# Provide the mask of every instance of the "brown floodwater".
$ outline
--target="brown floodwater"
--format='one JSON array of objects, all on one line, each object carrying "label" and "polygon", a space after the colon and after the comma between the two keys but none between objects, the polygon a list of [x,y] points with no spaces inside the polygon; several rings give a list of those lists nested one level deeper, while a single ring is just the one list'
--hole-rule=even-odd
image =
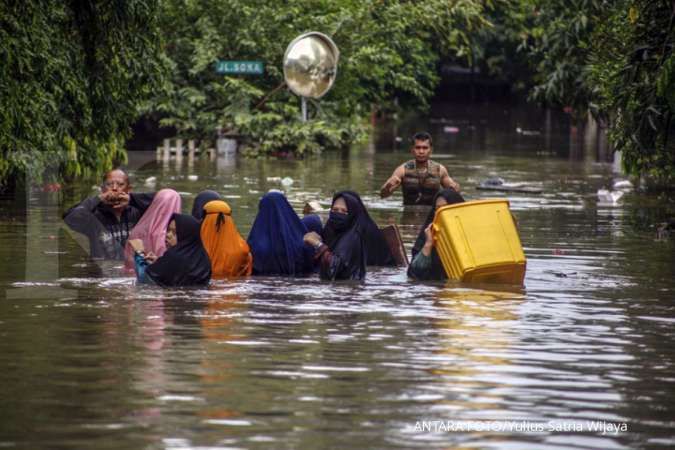
[{"label": "brown floodwater", "polygon": [[[90,262],[81,238],[64,227],[59,214],[95,190],[81,182],[56,193],[30,193],[27,199],[3,199],[0,208],[0,448],[251,448],[533,448],[673,448],[675,436],[675,241],[657,238],[655,226],[674,214],[673,199],[629,191],[616,206],[599,203],[595,192],[622,178],[591,151],[580,151],[563,117],[554,117],[547,127],[542,112],[494,106],[471,112],[440,108],[430,117],[380,127],[368,144],[303,160],[249,159],[223,155],[214,160],[156,162],[154,152],[131,153],[129,168],[137,191],[149,190],[144,181],[156,176],[155,188],[172,187],[181,193],[184,212],[189,212],[195,195],[204,188],[218,190],[231,205],[239,231],[247,236],[261,195],[271,188],[283,189],[298,213],[306,200],[317,200],[328,208],[333,191],[349,187],[360,192],[373,217],[381,224],[398,223],[409,249],[425,211],[402,210],[400,193],[384,201],[376,195],[380,185],[407,156],[405,138],[417,127],[429,128],[435,137],[435,159],[446,165],[468,199],[507,197],[517,221],[528,264],[524,289],[410,281],[402,268],[372,268],[363,284],[265,277],[213,282],[207,290],[140,288],[113,263]],[[542,194],[503,194],[476,190],[477,183],[490,176],[540,185]],[[294,180],[290,187],[280,184],[284,176]]]}]

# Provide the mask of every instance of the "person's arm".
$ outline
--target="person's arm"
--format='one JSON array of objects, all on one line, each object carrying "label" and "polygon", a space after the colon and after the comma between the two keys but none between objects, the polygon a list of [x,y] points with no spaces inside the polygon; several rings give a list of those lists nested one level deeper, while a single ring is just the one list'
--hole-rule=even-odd
[{"label": "person's arm", "polygon": [[133,192],[129,194],[129,205],[138,209],[143,213],[146,211],[153,201],[156,194],[155,192],[149,193],[139,193]]},{"label": "person's arm", "polygon": [[152,279],[146,272],[147,267],[151,264],[138,252],[134,254],[135,271],[137,276],[137,284],[144,284],[155,285],[156,283]]},{"label": "person's arm", "polygon": [[440,172],[441,180],[441,184],[443,188],[450,188],[454,189],[458,194],[460,191],[460,185],[454,180],[450,177],[448,172],[445,166],[441,165]]},{"label": "person's arm", "polygon": [[430,278],[430,273],[432,266],[432,259],[431,254],[433,250],[433,229],[431,223],[425,230],[425,243],[421,251],[417,253],[413,259],[408,269],[408,277],[419,279],[426,279]]},{"label": "person's arm", "polygon": [[95,210],[102,201],[98,195],[85,200],[66,211],[63,216],[64,222],[73,230],[86,235],[95,234],[99,229],[102,226],[94,214]]},{"label": "person's arm", "polygon": [[390,196],[401,184],[403,178],[405,174],[405,170],[404,165],[400,165],[400,166],[396,168],[392,175],[384,184],[381,188],[380,193],[381,198],[385,198]]},{"label": "person's arm", "polygon": [[344,264],[338,256],[331,252],[327,245],[321,244],[319,248],[317,249],[315,257],[318,261],[320,278],[323,280],[327,280],[332,281],[345,278],[340,276],[344,269]]},{"label": "person's arm", "polygon": [[253,266],[253,257],[251,252],[250,251],[247,255],[247,260],[246,265],[242,270],[241,274],[238,275],[242,276],[249,276],[252,274]]},{"label": "person's arm", "polygon": [[320,278],[326,280],[331,280],[340,279],[340,273],[343,269],[344,265],[338,256],[333,254],[327,245],[323,243],[320,236],[315,232],[309,232],[304,235],[303,240],[306,245],[312,247],[314,250],[314,260],[319,267]]}]

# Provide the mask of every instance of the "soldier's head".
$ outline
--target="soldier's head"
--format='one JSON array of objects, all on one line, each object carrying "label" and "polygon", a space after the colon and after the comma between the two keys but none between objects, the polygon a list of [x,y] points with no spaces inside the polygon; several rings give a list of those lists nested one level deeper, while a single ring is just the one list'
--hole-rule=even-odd
[{"label": "soldier's head", "polygon": [[429,159],[432,152],[432,139],[429,133],[425,132],[419,132],[414,135],[412,139],[412,143],[411,152],[417,163],[426,163]]}]

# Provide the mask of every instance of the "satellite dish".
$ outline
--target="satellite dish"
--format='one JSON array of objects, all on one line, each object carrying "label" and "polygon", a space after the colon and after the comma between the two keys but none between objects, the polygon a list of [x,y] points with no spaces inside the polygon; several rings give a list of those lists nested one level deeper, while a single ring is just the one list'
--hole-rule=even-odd
[{"label": "satellite dish", "polygon": [[336,78],[339,50],[332,40],[327,36],[318,32],[308,32],[297,37],[290,43],[286,50],[283,61],[284,77],[287,85],[293,93],[304,98],[319,99],[330,90]]}]

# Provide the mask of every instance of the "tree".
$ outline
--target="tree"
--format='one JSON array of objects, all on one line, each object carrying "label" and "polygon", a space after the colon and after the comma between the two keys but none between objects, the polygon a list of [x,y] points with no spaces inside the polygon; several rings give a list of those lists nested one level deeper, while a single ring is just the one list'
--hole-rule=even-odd
[{"label": "tree", "polygon": [[161,79],[156,14],[157,0],[105,1],[101,0],[27,1],[20,2],[3,2],[0,6],[0,97],[0,187],[11,188],[29,172],[36,182],[44,178],[56,180],[78,176],[97,176],[125,158],[122,142],[129,133],[129,126],[137,116],[138,102],[150,97]]},{"label": "tree", "polygon": [[675,180],[675,124],[672,117],[675,112],[675,54],[673,48],[675,41],[674,25],[675,17],[675,2],[661,0],[621,0],[599,27],[593,37],[594,45],[590,56],[589,79],[597,89],[601,114],[611,125],[609,136],[615,149],[622,152],[622,160],[625,168],[629,173],[649,175],[662,185],[672,187]]},{"label": "tree", "polygon": [[675,59],[673,55],[675,3],[670,0],[538,0],[536,26],[531,33],[529,51],[537,83],[531,94],[532,98],[544,104],[571,107],[573,115],[579,119],[589,111],[609,128],[609,137],[614,150],[621,151],[625,170],[632,175],[649,175],[666,187],[675,179],[675,144],[672,138],[675,131],[672,116],[675,109]]},{"label": "tree", "polygon": [[[293,2],[250,0],[206,0],[198,1],[168,0],[163,5],[161,18],[167,54],[172,64],[172,77],[164,94],[158,97],[146,110],[162,115],[161,124],[176,127],[182,135],[207,138],[218,128],[247,137],[248,150],[253,153],[292,152],[299,154],[348,145],[363,133],[362,121],[374,104],[384,104],[398,97],[403,107],[425,108],[437,82],[437,63],[444,53],[468,55],[471,32],[484,25],[482,1],[474,0],[451,1],[427,0],[415,2],[388,0],[353,1],[301,0]],[[297,35],[310,30],[323,32],[333,38],[341,52],[337,81],[333,89],[318,103],[313,103],[314,120],[304,124],[299,122],[299,101],[283,85],[282,58],[287,45]],[[257,78],[227,77],[215,74],[213,65],[217,59],[244,60],[261,60],[265,62],[265,75]]]}]

